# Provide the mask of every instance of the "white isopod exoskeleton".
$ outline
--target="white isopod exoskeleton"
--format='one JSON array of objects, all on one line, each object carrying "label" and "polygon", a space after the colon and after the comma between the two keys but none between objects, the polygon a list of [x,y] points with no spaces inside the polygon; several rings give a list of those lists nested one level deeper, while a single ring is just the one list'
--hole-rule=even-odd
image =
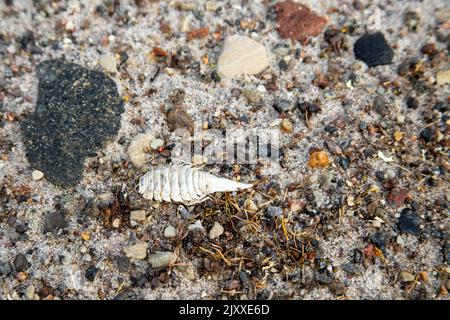
[{"label": "white isopod exoskeleton", "polygon": [[141,177],[139,181],[138,192],[142,194],[145,199],[158,201],[175,202],[192,205],[206,200],[210,194],[217,192],[231,192],[251,188],[253,184],[246,184],[223,178],[217,177],[209,173],[192,168],[188,166],[178,165],[159,167],[151,170]]}]

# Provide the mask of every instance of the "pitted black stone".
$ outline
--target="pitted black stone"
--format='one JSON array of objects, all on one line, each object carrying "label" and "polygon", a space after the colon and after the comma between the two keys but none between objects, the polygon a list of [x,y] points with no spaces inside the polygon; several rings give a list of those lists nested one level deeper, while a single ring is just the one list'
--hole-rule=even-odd
[{"label": "pitted black stone", "polygon": [[49,60],[38,64],[37,70],[39,80],[38,97],[35,113],[26,118],[22,124],[23,138],[28,159],[32,167],[44,172],[45,178],[54,184],[64,187],[75,186],[82,178],[84,160],[87,156],[91,156],[104,145],[107,140],[113,138],[119,130],[121,115],[124,110],[123,101],[119,95],[114,81],[102,72],[87,69],[76,64],[66,62],[62,60]]},{"label": "pitted black stone", "polygon": [[380,65],[386,65],[391,64],[394,56],[394,52],[385,39],[384,35],[380,32],[377,32],[373,34],[366,34],[362,36],[355,42],[354,47],[354,53],[356,58],[365,62],[368,67],[374,67]]}]

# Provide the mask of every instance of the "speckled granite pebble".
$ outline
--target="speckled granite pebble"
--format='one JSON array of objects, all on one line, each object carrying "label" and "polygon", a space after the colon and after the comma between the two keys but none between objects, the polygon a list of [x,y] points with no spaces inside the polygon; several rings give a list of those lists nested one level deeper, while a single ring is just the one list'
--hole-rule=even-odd
[{"label": "speckled granite pebble", "polygon": [[124,111],[123,102],[119,95],[114,81],[101,72],[89,70],[78,65],[60,60],[49,60],[38,65],[37,72],[39,79],[39,93],[35,113],[28,117],[22,124],[23,139],[26,147],[28,160],[33,168],[44,172],[44,177],[54,184],[64,187],[70,187],[76,185],[82,178],[83,165],[86,157],[94,154],[107,140],[116,134],[120,126],[120,114]]}]

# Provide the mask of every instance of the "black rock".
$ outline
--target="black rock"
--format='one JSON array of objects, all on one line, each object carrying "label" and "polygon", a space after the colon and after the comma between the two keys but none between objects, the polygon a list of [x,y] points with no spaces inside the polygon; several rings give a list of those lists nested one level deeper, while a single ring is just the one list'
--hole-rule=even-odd
[{"label": "black rock", "polygon": [[25,255],[23,254],[18,254],[15,258],[13,262],[14,267],[17,272],[23,271],[27,270],[30,265]]},{"label": "black rock", "polygon": [[371,237],[370,239],[373,244],[374,245],[379,248],[383,250],[385,249],[386,243],[388,240],[386,233],[382,232],[378,232],[372,236]]},{"label": "black rock", "polygon": [[26,224],[18,223],[20,224],[17,224],[15,228],[17,233],[21,234],[26,232],[29,228]]},{"label": "black rock", "polygon": [[78,65],[59,60],[50,60],[38,64],[37,71],[39,79],[38,98],[35,113],[24,120],[22,124],[22,131],[28,159],[32,167],[45,173],[45,177],[51,182],[62,187],[70,187],[76,185],[82,178],[83,165],[85,158],[103,146],[107,139],[113,138],[119,129],[121,114],[124,110],[123,102],[117,91],[117,87],[113,80],[101,72],[86,69]]},{"label": "black rock", "polygon": [[88,281],[93,282],[98,271],[98,268],[93,265],[91,265],[86,269],[85,276]]},{"label": "black rock", "polygon": [[125,272],[131,267],[131,263],[129,259],[125,256],[119,256],[117,260],[117,267],[119,272]]},{"label": "black rock", "polygon": [[299,102],[298,105],[299,110],[303,113],[309,112],[307,113],[311,114],[315,114],[321,111],[321,108],[316,104],[311,103],[307,102]]},{"label": "black rock", "polygon": [[364,149],[364,155],[366,158],[370,158],[374,156],[376,152],[377,151],[373,148],[371,147],[367,147],[369,148]]},{"label": "black rock", "polygon": [[373,106],[373,110],[379,114],[383,116],[385,116],[387,115],[389,111],[388,102],[381,96],[376,96],[374,99]]},{"label": "black rock", "polygon": [[415,97],[409,96],[407,99],[406,104],[408,108],[413,109],[417,109],[417,108],[419,105],[418,101]]},{"label": "black rock", "polygon": [[397,226],[400,231],[405,233],[409,233],[414,235],[418,235],[420,232],[420,219],[419,215],[413,210],[407,208],[402,211],[399,219],[397,223]]},{"label": "black rock", "polygon": [[437,101],[439,102],[436,102],[433,108],[433,109],[443,113],[449,111],[450,109],[448,104],[442,101]]},{"label": "black rock", "polygon": [[279,63],[278,64],[279,68],[283,71],[286,71],[288,69],[289,65],[284,59],[280,59]]},{"label": "black rock", "polygon": [[284,99],[280,99],[276,101],[275,101],[273,105],[273,107],[277,112],[281,113],[285,113],[291,109],[291,102],[288,100]]},{"label": "black rock", "polygon": [[215,82],[220,82],[221,79],[218,73],[216,72],[218,71],[213,70],[215,71],[212,71],[210,75],[212,80]]},{"label": "black rock", "polygon": [[55,230],[59,229],[63,229],[67,227],[67,222],[64,217],[62,213],[58,212],[50,212],[52,213],[48,213],[45,215],[44,228],[43,232],[45,233],[52,232]]},{"label": "black rock", "polygon": [[6,262],[0,261],[0,276],[9,276],[12,272],[13,271],[12,266],[9,262],[5,261]]},{"label": "black rock", "polygon": [[337,131],[337,128],[334,126],[330,125],[326,125],[324,129],[325,131],[329,133],[333,133]]},{"label": "black rock", "polygon": [[435,130],[433,128],[429,127],[424,129],[420,132],[420,137],[427,142],[429,142],[433,141],[435,134]]},{"label": "black rock", "polygon": [[361,37],[355,42],[354,47],[354,53],[356,58],[363,61],[370,67],[381,65],[391,64],[394,56],[394,52],[386,41],[384,35],[380,32],[372,34],[366,34]]},{"label": "black rock", "polygon": [[345,170],[349,168],[350,164],[349,160],[345,157],[339,157],[339,161],[342,168]]}]

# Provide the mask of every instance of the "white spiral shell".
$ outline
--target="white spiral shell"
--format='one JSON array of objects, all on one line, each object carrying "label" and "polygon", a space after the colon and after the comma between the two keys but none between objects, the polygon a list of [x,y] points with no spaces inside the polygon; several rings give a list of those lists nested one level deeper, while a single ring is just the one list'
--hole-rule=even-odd
[{"label": "white spiral shell", "polygon": [[151,170],[141,177],[139,183],[138,192],[142,194],[145,199],[151,200],[171,202],[177,202],[187,204],[192,204],[201,202],[207,199],[207,196],[215,192],[227,192],[236,191],[252,187],[252,185],[237,182],[223,178],[217,177],[207,172],[201,171],[187,166],[177,165],[156,168]]}]

